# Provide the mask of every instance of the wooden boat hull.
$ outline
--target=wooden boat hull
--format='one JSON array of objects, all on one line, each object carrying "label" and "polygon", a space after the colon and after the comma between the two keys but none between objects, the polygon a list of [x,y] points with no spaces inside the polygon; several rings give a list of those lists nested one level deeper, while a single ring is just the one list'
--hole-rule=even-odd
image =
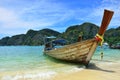
[{"label": "wooden boat hull", "polygon": [[[43,52],[46,54],[57,59],[68,61],[75,62],[81,62],[85,64],[87,64],[91,58],[91,57],[93,54],[97,46],[97,41],[95,39],[92,39],[84,41],[74,43],[69,45],[67,45],[61,48],[51,50],[45,51]],[[94,51],[92,47],[94,46]],[[96,46],[93,45],[96,43]],[[93,50],[92,52],[91,54],[91,50]]]}]

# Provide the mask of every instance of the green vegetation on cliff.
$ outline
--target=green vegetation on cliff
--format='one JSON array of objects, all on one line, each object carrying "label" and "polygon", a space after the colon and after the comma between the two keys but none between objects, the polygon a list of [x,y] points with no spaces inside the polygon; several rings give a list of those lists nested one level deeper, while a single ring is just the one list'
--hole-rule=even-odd
[{"label": "green vegetation on cliff", "polygon": [[[99,27],[96,25],[91,23],[85,22],[87,23],[84,23],[80,25],[76,25],[68,27],[65,32],[61,33],[58,32],[50,29],[43,29],[38,31],[32,30],[31,29],[27,31],[27,33],[25,34],[15,35],[11,37],[5,37],[0,40],[0,44],[1,46],[10,45],[32,45],[30,46],[35,45],[42,45],[44,44],[44,40],[45,36],[56,36],[58,38],[63,38],[67,40],[68,44],[71,43],[73,43],[77,41],[79,35],[82,35],[83,40],[90,39],[94,37],[98,31]],[[110,29],[105,32],[105,37],[104,35],[105,41],[106,43],[107,41],[110,45],[113,44],[120,43],[120,27],[119,27],[115,29]]]},{"label": "green vegetation on cliff", "polygon": [[16,36],[2,38],[0,41],[0,45],[4,46],[7,45],[32,45],[30,46],[35,45],[42,45],[44,42],[44,37],[47,36],[56,36],[56,38],[59,34],[60,36],[60,33],[56,31],[49,29],[43,29],[38,31],[31,30],[27,30],[29,31],[25,34],[15,35]]},{"label": "green vegetation on cliff", "polygon": [[113,28],[106,31],[105,37],[105,41],[109,43],[110,45],[120,43],[120,25],[119,27],[115,29]]},{"label": "green vegetation on cliff", "polygon": [[97,32],[99,27],[94,24],[90,23],[84,23],[80,25],[78,25],[70,26],[65,32],[61,34],[61,37],[66,38],[64,39],[68,40],[69,43],[73,43],[77,41],[79,35],[82,35],[83,36],[83,40],[89,39],[94,37],[95,36]]}]

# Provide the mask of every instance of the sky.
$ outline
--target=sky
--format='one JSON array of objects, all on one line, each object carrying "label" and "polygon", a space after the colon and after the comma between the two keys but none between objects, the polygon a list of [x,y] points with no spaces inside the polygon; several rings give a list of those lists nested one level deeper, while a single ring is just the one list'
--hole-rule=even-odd
[{"label": "sky", "polygon": [[120,26],[120,0],[0,0],[0,40],[2,37],[9,36],[10,36],[18,34],[24,34],[30,29],[36,30],[40,30],[45,28],[49,28],[60,32],[64,32],[68,27],[72,25],[76,25],[81,24],[85,22],[90,22],[100,26],[104,10],[105,9],[111,10],[114,11],[114,15],[112,19],[110,25],[109,23],[109,28],[115,28],[119,26]]}]

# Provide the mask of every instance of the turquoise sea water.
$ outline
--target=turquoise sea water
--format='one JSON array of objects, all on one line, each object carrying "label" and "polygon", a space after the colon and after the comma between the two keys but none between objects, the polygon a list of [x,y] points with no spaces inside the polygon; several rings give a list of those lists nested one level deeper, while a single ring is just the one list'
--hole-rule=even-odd
[{"label": "turquoise sea water", "polygon": [[107,46],[103,46],[102,48],[99,46],[98,46],[94,54],[93,59],[97,59],[100,60],[101,59],[100,54],[102,51],[104,56],[103,57],[104,62],[105,61],[112,61],[110,62],[114,61],[112,62],[116,61],[120,61],[120,49],[111,49]]},{"label": "turquoise sea water", "polygon": [[[70,63],[57,60],[47,56],[43,54],[43,50],[44,46],[0,46],[0,72],[6,72],[23,71],[27,71],[40,70],[38,71],[43,73],[46,72],[56,72],[54,73],[61,72],[68,72],[73,71],[80,70],[85,67],[84,66],[79,64]],[[94,60],[102,61],[101,60],[100,56],[101,50],[104,54],[103,61],[110,61],[114,62],[116,61],[120,61],[120,50],[110,49],[108,47],[104,46],[102,50],[100,47],[97,48],[95,53],[93,57],[91,58]]]},{"label": "turquoise sea water", "polygon": [[0,72],[9,71],[13,71],[28,70],[34,70],[38,69],[42,71],[50,71],[48,70],[61,71],[62,69],[64,70],[65,68],[68,69],[74,66],[77,66],[72,63],[68,63],[57,60],[54,59],[43,54],[43,50],[44,46],[1,46],[0,49]]}]

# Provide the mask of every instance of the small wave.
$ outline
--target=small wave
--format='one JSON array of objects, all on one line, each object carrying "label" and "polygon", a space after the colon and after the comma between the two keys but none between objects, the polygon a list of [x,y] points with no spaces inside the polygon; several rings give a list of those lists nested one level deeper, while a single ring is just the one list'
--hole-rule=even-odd
[{"label": "small wave", "polygon": [[85,69],[85,66],[80,66],[82,67],[75,67],[70,70],[69,70],[65,72],[71,73],[72,72],[76,72],[81,71]]},{"label": "small wave", "polygon": [[27,79],[40,80],[50,80],[54,74],[55,76],[56,74],[57,73],[52,71],[50,72],[42,72],[35,74],[27,74],[21,75],[17,75],[13,77],[14,76],[6,76],[2,77],[2,80],[22,80]]}]

